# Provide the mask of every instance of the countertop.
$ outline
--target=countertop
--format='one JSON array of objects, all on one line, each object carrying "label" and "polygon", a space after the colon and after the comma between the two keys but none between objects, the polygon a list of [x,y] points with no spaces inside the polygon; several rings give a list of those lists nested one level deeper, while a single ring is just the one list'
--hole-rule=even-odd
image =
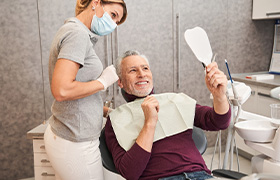
[{"label": "countertop", "polygon": [[274,74],[274,79],[266,80],[254,80],[246,78],[246,76],[252,75],[263,74],[269,74],[268,70],[263,72],[259,72],[245,73],[233,74],[231,75],[233,80],[242,82],[247,83],[252,85],[263,86],[270,88],[280,87],[280,75]]},{"label": "countertop", "polygon": [[43,139],[44,133],[47,127],[48,123],[44,124],[41,124],[31,130],[27,132],[27,139]]}]

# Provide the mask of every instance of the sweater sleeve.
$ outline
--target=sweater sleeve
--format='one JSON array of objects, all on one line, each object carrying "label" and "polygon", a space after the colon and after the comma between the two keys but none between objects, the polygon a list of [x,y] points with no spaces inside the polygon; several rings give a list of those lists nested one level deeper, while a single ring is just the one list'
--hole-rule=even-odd
[{"label": "sweater sleeve", "polygon": [[111,124],[111,123],[109,116],[105,126],[105,133],[106,143],[109,150],[112,154],[112,155],[116,168],[120,173],[123,177],[129,180],[134,180],[139,179],[146,167],[149,161],[151,154],[143,149],[136,143],[127,151],[124,150],[119,144],[117,140]]},{"label": "sweater sleeve", "polygon": [[194,121],[194,125],[201,128],[205,130],[213,131],[222,130],[226,129],[229,125],[231,120],[231,110],[229,107],[229,111],[226,113],[222,115],[216,113],[212,107],[206,106],[202,106],[198,104],[196,104],[195,117]]}]

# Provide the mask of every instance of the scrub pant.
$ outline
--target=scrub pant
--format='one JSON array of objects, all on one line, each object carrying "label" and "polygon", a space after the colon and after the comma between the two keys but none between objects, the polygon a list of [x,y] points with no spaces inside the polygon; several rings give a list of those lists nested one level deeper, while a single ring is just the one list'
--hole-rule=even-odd
[{"label": "scrub pant", "polygon": [[104,179],[102,162],[99,147],[99,139],[91,141],[83,142],[74,142],[66,140],[60,137],[55,135],[52,131],[49,124],[44,134],[44,138],[46,150],[48,156],[51,164],[55,171],[56,180],[102,180]]},{"label": "scrub pant", "polygon": [[178,175],[162,178],[158,179],[161,180],[204,180],[213,178],[214,177],[210,175],[204,171],[196,171],[198,172],[184,173]]}]

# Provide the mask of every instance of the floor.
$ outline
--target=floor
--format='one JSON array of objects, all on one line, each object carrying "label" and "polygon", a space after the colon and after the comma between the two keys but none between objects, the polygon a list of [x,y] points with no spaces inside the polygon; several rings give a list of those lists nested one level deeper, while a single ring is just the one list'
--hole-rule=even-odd
[{"label": "floor", "polygon": [[[203,155],[203,157],[208,168],[212,170],[219,168],[219,158],[218,153],[216,153],[214,158],[213,161],[212,169],[211,168],[211,162],[214,150],[214,148],[207,148],[207,150]],[[241,156],[239,156],[240,172],[247,174],[251,174],[252,171],[251,168],[250,160],[247,159]],[[104,168],[105,176],[105,180],[124,180],[121,176],[114,174],[105,169]],[[234,153],[233,160],[233,165],[232,170],[237,171],[238,171],[237,163],[237,159],[235,154]],[[20,179],[23,180],[34,180],[34,178],[28,178],[26,179]],[[224,157],[224,153],[221,154],[221,158],[223,161]],[[223,164],[222,160],[221,162],[221,166]],[[230,166],[227,166],[227,170],[228,168]],[[228,163],[229,165],[229,162]]]},{"label": "floor", "polygon": [[[222,167],[218,167],[223,165],[223,162],[225,153],[223,151],[221,154],[221,163],[219,163],[219,157],[218,153],[215,153],[214,159],[213,162],[212,169],[211,168],[211,161],[213,156],[214,148],[208,148],[204,154],[203,153],[203,157],[208,168],[211,170],[220,169]],[[239,156],[239,171],[245,174],[252,174],[251,163],[250,159],[245,158],[241,156]],[[233,162],[231,170],[238,171],[237,158],[235,152],[233,155]],[[230,165],[229,159],[227,163],[226,169],[229,169],[229,163]]]}]

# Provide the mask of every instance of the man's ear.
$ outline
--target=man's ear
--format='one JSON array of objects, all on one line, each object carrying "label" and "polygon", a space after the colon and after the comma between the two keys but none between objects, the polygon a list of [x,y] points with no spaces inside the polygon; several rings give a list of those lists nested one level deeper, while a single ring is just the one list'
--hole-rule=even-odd
[{"label": "man's ear", "polygon": [[121,88],[123,88],[123,85],[120,78],[118,81],[118,86]]}]

